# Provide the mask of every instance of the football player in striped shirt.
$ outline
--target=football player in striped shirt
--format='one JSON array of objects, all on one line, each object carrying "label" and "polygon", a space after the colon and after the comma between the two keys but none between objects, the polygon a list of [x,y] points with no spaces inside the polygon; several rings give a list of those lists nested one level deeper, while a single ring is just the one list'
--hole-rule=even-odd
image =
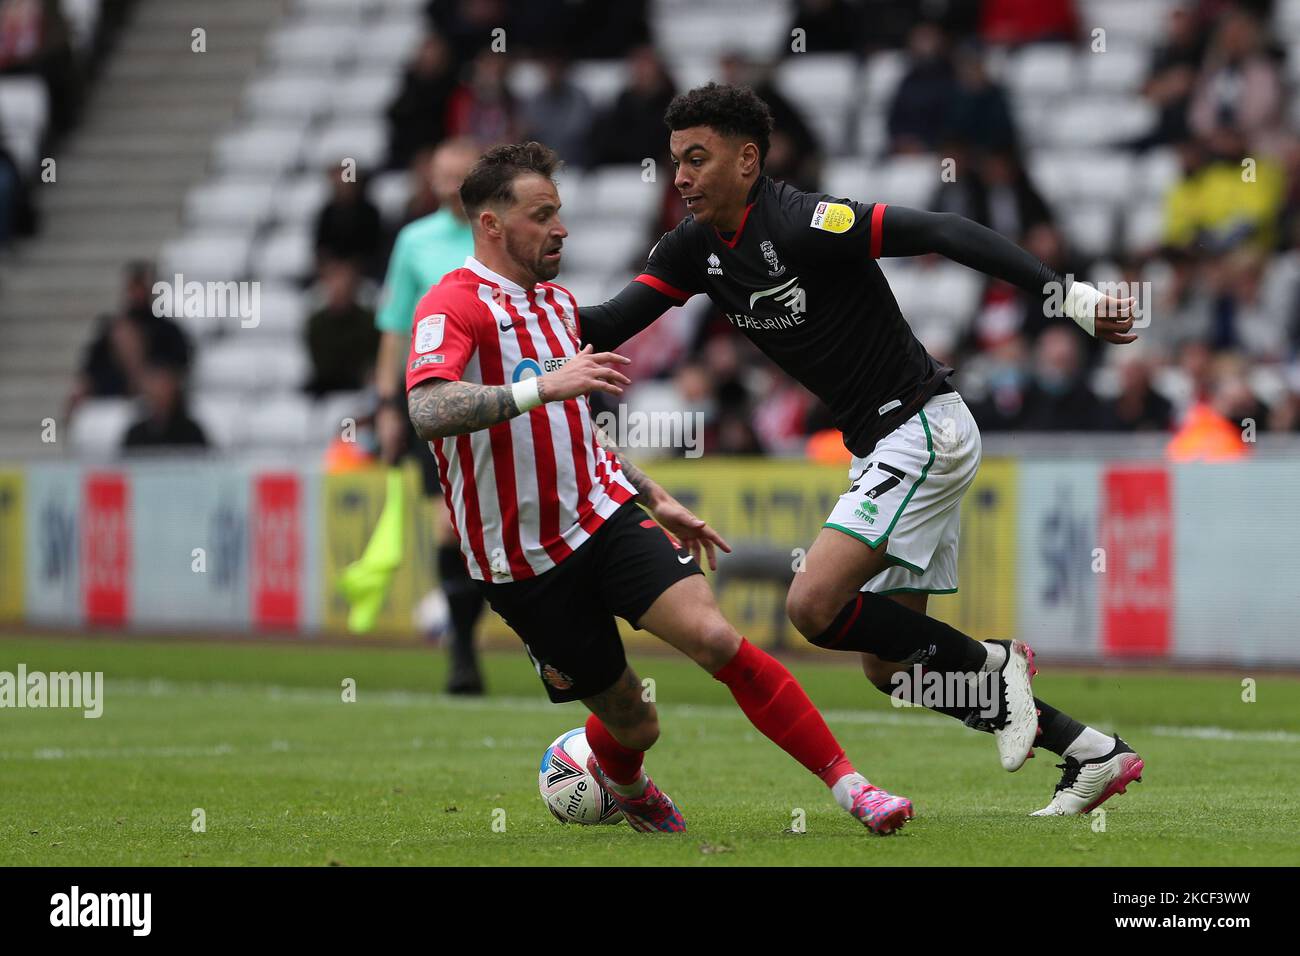
[{"label": "football player in striped shirt", "polygon": [[783,664],[742,638],[722,616],[697,562],[702,553],[715,565],[717,548],[729,550],[717,533],[598,439],[587,397],[593,390],[619,395],[629,380],[621,371],[628,359],[580,345],[577,304],[566,290],[550,281],[558,274],[565,231],[554,181],[557,156],[539,143],[495,147],[484,154],[466,177],[460,196],[474,231],[475,253],[428,292],[418,305],[407,366],[408,412],[419,435],[433,445],[449,512],[470,574],[493,607],[519,635],[552,702],[580,700],[592,711],[585,728],[593,753],[588,769],[605,785],[633,827],[642,831],[681,832],[686,824],[673,803],[643,772],[643,756],[659,736],[657,715],[625,657],[615,617],[654,634],[695,661],[726,686],[753,725],[824,782],[840,805],[874,833],[893,833],[913,814],[910,801],[875,787],[854,769],[812,702]]}]

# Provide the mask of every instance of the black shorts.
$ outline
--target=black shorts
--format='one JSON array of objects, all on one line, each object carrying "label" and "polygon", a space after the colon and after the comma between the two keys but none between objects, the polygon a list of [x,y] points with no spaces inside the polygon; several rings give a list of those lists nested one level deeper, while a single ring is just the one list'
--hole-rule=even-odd
[{"label": "black shorts", "polygon": [[504,583],[476,582],[490,605],[520,637],[553,703],[579,700],[607,690],[623,672],[627,662],[615,617],[622,617],[635,627],[653,602],[674,583],[702,571],[689,552],[679,546],[632,500],[619,507],[588,540],[558,565],[534,578]]}]

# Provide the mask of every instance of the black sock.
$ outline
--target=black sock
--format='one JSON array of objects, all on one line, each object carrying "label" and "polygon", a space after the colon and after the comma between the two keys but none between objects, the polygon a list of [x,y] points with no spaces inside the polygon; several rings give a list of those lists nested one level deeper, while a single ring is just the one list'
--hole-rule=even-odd
[{"label": "black sock", "polygon": [[[966,706],[960,707],[953,707],[927,704],[922,702],[921,705],[930,710],[953,718],[965,722],[968,717],[977,712],[978,708]],[[897,685],[890,681],[883,684],[874,684],[875,687],[883,693],[892,697],[895,693]],[[920,688],[914,688],[912,696],[905,698],[916,704],[915,698],[922,695]]]},{"label": "black sock", "polygon": [[1035,745],[1061,756],[1065,749],[1079,737],[1085,726],[1064,713],[1037,698],[1033,698],[1039,711],[1039,735]]},{"label": "black sock", "polygon": [[987,652],[983,645],[946,624],[872,592],[861,592],[858,597],[848,602],[827,630],[810,641],[815,645],[834,650],[868,652],[888,662],[925,665],[927,669],[947,673],[956,671],[970,673],[979,671],[987,659]]},{"label": "black sock", "polygon": [[437,548],[437,561],[442,588],[448,603],[451,622],[450,648],[452,671],[460,669],[478,670],[474,644],[475,627],[483,609],[484,599],[466,569],[459,547],[453,543]]}]

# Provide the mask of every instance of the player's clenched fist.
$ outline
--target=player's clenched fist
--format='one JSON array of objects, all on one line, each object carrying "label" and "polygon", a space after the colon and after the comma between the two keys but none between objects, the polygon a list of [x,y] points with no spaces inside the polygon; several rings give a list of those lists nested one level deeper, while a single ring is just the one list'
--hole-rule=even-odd
[{"label": "player's clenched fist", "polygon": [[1132,333],[1134,314],[1137,304],[1134,298],[1119,298],[1104,296],[1097,303],[1095,313],[1095,337],[1117,344],[1126,344],[1137,340],[1137,335]]},{"label": "player's clenched fist", "polygon": [[587,345],[560,368],[539,377],[537,383],[540,397],[544,402],[565,400],[598,391],[616,395],[622,395],[622,386],[630,384],[630,379],[617,370],[616,366],[630,364],[631,359],[614,352],[594,353],[592,345]]}]

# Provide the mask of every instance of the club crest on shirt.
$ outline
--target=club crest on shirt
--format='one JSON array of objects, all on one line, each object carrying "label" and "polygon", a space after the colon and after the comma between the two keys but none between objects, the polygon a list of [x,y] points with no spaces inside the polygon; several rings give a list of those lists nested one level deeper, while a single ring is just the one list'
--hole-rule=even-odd
[{"label": "club crest on shirt", "polygon": [[771,241],[764,240],[760,245],[760,249],[769,267],[768,275],[773,278],[778,277],[786,271],[785,266],[780,263],[777,254]]},{"label": "club crest on shirt", "polygon": [[421,354],[431,352],[443,343],[444,337],[446,315],[439,313],[419,319],[416,327],[414,348],[416,352]]},{"label": "club crest on shirt", "polygon": [[818,203],[810,223],[812,228],[837,234],[845,233],[855,224],[856,216],[852,208],[846,204],[825,202]]}]

